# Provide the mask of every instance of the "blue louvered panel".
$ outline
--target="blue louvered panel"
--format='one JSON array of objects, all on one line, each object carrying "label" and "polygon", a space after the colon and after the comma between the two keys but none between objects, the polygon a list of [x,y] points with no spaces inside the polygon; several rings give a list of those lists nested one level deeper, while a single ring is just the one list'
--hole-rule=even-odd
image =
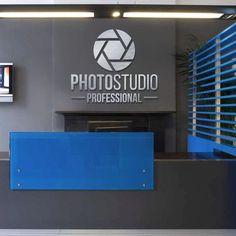
[{"label": "blue louvered panel", "polygon": [[[209,140],[217,143],[217,148],[236,156],[236,23],[235,23],[205,43],[201,48],[197,49],[189,54],[189,78],[188,99],[189,117],[188,130],[191,134],[189,137],[190,142],[196,139],[190,137],[194,136],[204,140]],[[191,143],[191,151],[192,149],[193,145]]]}]

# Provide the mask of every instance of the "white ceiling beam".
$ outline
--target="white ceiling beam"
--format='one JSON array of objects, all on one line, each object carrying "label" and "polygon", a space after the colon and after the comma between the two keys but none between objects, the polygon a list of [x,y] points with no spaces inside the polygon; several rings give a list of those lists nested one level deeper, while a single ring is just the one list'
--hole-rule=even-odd
[{"label": "white ceiling beam", "polygon": [[209,5],[218,6],[222,5],[222,6],[226,5],[233,6],[235,5],[236,7],[236,0],[176,0],[176,5]]},{"label": "white ceiling beam", "polygon": [[50,5],[51,4],[68,4],[66,5],[75,4],[100,4],[104,5],[109,4],[129,4],[133,5],[137,4],[152,5],[163,5],[161,4],[170,5],[216,5],[214,6],[227,5],[236,6],[236,0],[104,0],[52,0],[0,0],[0,5],[15,5],[13,4],[21,5],[28,4],[33,5],[37,4],[41,5],[46,4]]}]

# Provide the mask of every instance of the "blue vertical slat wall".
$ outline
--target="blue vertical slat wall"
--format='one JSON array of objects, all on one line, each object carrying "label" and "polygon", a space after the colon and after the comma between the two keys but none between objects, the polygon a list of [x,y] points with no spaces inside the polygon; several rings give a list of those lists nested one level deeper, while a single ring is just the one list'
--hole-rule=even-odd
[{"label": "blue vertical slat wall", "polygon": [[[189,125],[188,151],[207,151],[215,149],[234,155],[236,155],[236,23],[235,23],[204,44],[201,48],[194,51],[189,54],[189,77],[188,100],[188,105],[189,109],[188,113]],[[208,145],[203,145],[204,140]],[[207,149],[203,147],[208,147]]]}]

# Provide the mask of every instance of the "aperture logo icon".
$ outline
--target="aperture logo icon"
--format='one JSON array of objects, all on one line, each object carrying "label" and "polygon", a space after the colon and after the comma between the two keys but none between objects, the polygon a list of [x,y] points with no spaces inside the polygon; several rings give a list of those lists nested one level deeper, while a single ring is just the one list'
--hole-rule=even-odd
[{"label": "aperture logo icon", "polygon": [[98,37],[94,44],[93,50],[94,56],[94,57],[99,65],[103,68],[109,71],[120,71],[126,68],[131,64],[134,59],[135,55],[135,46],[134,42],[130,36],[125,32],[121,30],[117,29],[112,29],[105,31],[101,34]]}]

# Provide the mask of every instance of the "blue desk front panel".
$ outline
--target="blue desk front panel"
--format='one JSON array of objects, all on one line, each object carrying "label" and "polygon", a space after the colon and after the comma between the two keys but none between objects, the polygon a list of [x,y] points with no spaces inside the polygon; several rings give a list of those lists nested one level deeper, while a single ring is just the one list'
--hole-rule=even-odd
[{"label": "blue desk front panel", "polygon": [[[208,139],[196,136],[188,135],[188,152],[212,152],[212,153],[216,150],[226,153],[230,154],[231,155],[236,156],[236,148],[229,145],[221,144],[217,143],[214,141],[208,140]],[[214,159],[214,156],[213,157]]]},{"label": "blue desk front panel", "polygon": [[10,185],[11,189],[66,190],[153,190],[153,134],[149,132],[102,132],[98,133],[82,132],[12,132],[10,135]]}]

